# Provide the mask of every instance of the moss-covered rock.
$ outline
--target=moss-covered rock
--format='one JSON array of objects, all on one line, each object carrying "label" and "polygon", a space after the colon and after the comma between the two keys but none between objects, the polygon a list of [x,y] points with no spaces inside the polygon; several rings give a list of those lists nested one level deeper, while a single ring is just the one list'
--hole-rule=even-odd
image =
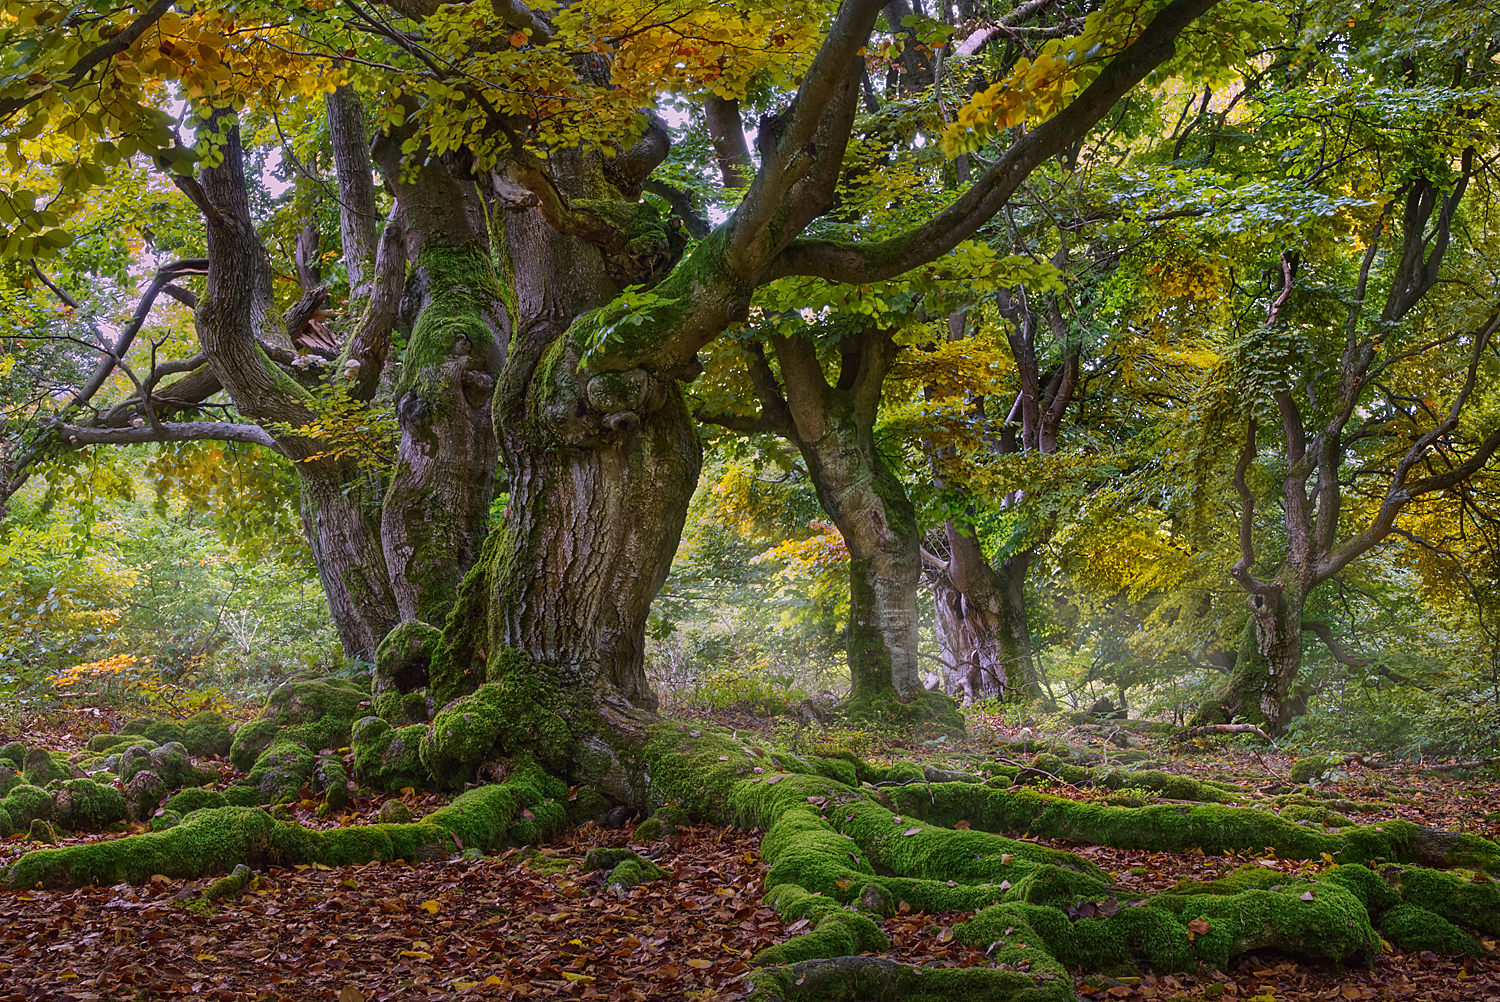
[{"label": "moss-covered rock", "polygon": [[65,754],[32,747],[26,754],[22,772],[25,782],[35,787],[44,787],[52,783],[72,778],[73,772]]},{"label": "moss-covered rock", "polygon": [[1484,951],[1474,938],[1437,914],[1415,905],[1402,903],[1387,909],[1379,918],[1379,928],[1391,942],[1405,949],[1421,951],[1426,950],[1448,955],[1465,954],[1479,956]]},{"label": "moss-covered rock", "polygon": [[232,872],[210,884],[204,891],[201,897],[204,902],[213,902],[239,896],[254,879],[254,874],[250,867],[244,864],[237,864]]},{"label": "moss-covered rock", "polygon": [[261,805],[264,801],[257,787],[246,783],[237,783],[226,787],[223,791],[228,806],[245,807]]},{"label": "moss-covered rock", "polygon": [[128,817],[133,821],[141,822],[149,820],[154,814],[171,789],[165,781],[152,770],[143,768],[136,771],[126,785],[124,798]]},{"label": "moss-covered rock", "polygon": [[20,785],[23,781],[15,767],[5,764],[0,764],[0,799],[8,794],[15,786]]},{"label": "moss-covered rock", "polygon": [[228,754],[232,743],[231,722],[222,714],[215,711],[200,711],[183,722],[181,742],[191,755],[202,757],[222,757]]},{"label": "moss-covered rock", "polygon": [[22,784],[12,788],[0,804],[5,810],[16,828],[23,829],[28,827],[34,819],[51,820],[55,813],[55,803],[52,796],[45,790],[29,784]]},{"label": "moss-covered rock", "polygon": [[413,817],[410,807],[400,800],[389,800],[382,804],[377,816],[380,823],[385,824],[405,824],[411,822]]},{"label": "moss-covered rock", "polygon": [[1339,761],[1337,757],[1324,755],[1308,755],[1300,758],[1292,764],[1289,773],[1289,777],[1293,783],[1308,783],[1320,779]]},{"label": "moss-covered rock", "polygon": [[361,782],[380,790],[391,792],[408,787],[420,787],[429,783],[429,775],[420,758],[420,748],[427,729],[424,725],[414,724],[395,729],[384,718],[369,715],[356,722],[351,732],[351,745],[354,757],[354,772]]},{"label": "moss-covered rock", "polygon": [[7,810],[3,806],[3,801],[0,801],[0,838],[7,837],[12,834],[17,830],[16,826]]},{"label": "moss-covered rock", "polygon": [[314,751],[339,749],[349,744],[350,729],[355,720],[364,715],[362,707],[370,698],[365,684],[344,678],[290,680],[271,691],[261,718],[272,721],[283,729],[282,737],[299,741]]},{"label": "moss-covered rock", "polygon": [[229,806],[224,793],[215,790],[199,788],[186,788],[170,796],[163,806],[167,811],[174,812],[180,816],[186,816],[194,811]]},{"label": "moss-covered rock", "polygon": [[686,826],[690,820],[686,812],[674,804],[666,804],[658,808],[651,817],[641,822],[632,833],[636,842],[647,842],[673,838],[681,827]]},{"label": "moss-covered rock", "polygon": [[407,693],[388,691],[375,696],[373,702],[373,708],[376,715],[396,726],[416,724],[424,724],[431,719],[433,707],[432,698],[428,689],[423,688]]},{"label": "moss-covered rock", "polygon": [[86,779],[65,780],[53,795],[56,821],[65,828],[73,830],[95,831],[126,818],[126,805],[124,797],[115,787]]},{"label": "moss-covered rock", "polygon": [[59,840],[52,824],[48,821],[38,818],[32,820],[24,840],[33,843],[54,844]]},{"label": "moss-covered rock", "polygon": [[315,764],[313,776],[315,789],[323,793],[323,801],[318,810],[319,817],[345,809],[350,804],[349,778],[342,759],[334,755],[325,755],[319,757]]},{"label": "moss-covered rock", "polygon": [[11,762],[14,768],[19,772],[25,760],[26,750],[25,746],[19,742],[8,742],[0,746],[0,760],[5,760]]},{"label": "moss-covered rock", "polygon": [[667,872],[653,861],[627,848],[595,847],[587,854],[584,861],[584,869],[590,872],[605,869],[611,870],[605,884],[617,893],[622,893],[636,886],[665,876]]},{"label": "moss-covered rock", "polygon": [[158,720],[147,726],[143,732],[144,736],[160,744],[176,743],[183,744],[187,733],[183,725],[174,721]]},{"label": "moss-covered rock", "polygon": [[[429,687],[429,669],[433,656],[442,640],[442,632],[428,623],[417,620],[408,620],[397,625],[381,642],[376,651],[372,690],[375,696],[408,694]],[[382,717],[387,715],[376,708]]]},{"label": "moss-covered rock", "polygon": [[144,740],[141,736],[129,734],[120,733],[118,734],[97,734],[90,737],[86,746],[89,751],[99,753],[107,752],[121,746],[127,746],[133,742]]},{"label": "moss-covered rock", "polygon": [[965,731],[964,719],[956,701],[944,693],[923,689],[904,702],[893,689],[886,689],[850,700],[841,708],[851,719],[893,724],[902,727],[919,728],[942,734],[962,735]]},{"label": "moss-covered rock", "polygon": [[184,816],[176,811],[164,810],[162,812],[152,817],[149,822],[149,831],[158,832],[169,830],[182,822]]},{"label": "moss-covered rock", "polygon": [[253,766],[257,757],[268,748],[281,729],[281,725],[266,717],[262,717],[240,724],[232,733],[230,749],[228,753],[231,764],[237,769],[247,773]]},{"label": "moss-covered rock", "polygon": [[308,746],[293,739],[277,738],[257,759],[248,776],[248,782],[259,790],[263,803],[273,803],[296,796],[303,785],[312,779],[317,758]]}]

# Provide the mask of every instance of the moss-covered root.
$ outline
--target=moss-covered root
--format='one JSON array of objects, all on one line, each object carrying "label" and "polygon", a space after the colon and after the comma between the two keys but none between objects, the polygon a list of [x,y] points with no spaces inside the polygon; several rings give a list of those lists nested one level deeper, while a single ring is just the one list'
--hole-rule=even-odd
[{"label": "moss-covered root", "polygon": [[667,871],[651,860],[627,848],[597,847],[589,851],[584,861],[585,871],[611,870],[605,884],[617,895],[622,895],[632,888],[667,875]]},{"label": "moss-covered root", "polygon": [[231,872],[210,884],[204,891],[201,898],[206,904],[240,896],[253,879],[254,873],[250,867],[242,863],[235,866]]},{"label": "moss-covered root", "polygon": [[378,860],[435,858],[454,852],[530,842],[561,827],[566,815],[561,803],[567,787],[532,764],[523,763],[504,784],[475,788],[416,823],[351,826],[324,831],[310,830],[291,822],[280,822],[258,807],[228,807],[198,810],[170,829],[103,842],[34,851],[21,857],[10,869],[7,881],[12,888],[80,886],[143,882],[155,874],[193,879],[232,869],[235,865],[354,864]]},{"label": "moss-covered root", "polygon": [[986,968],[930,969],[907,966],[885,958],[857,956],[842,956],[829,959],[816,959],[755,971],[748,978],[751,989],[746,1002],[953,1002],[956,998],[972,1002],[1073,1002],[1072,980],[1065,973],[1042,973]]},{"label": "moss-covered root", "polygon": [[891,788],[890,795],[898,810],[947,826],[964,819],[975,829],[996,832],[1040,832],[1078,842],[1121,848],[1140,848],[1173,851],[1199,848],[1206,852],[1273,850],[1284,859],[1317,859],[1326,853],[1342,863],[1403,862],[1443,868],[1466,867],[1500,875],[1500,845],[1472,834],[1444,832],[1397,820],[1327,832],[1286,820],[1269,811],[1218,805],[1161,805],[1126,808],[1084,803],[1027,790],[1015,791],[953,783]]}]

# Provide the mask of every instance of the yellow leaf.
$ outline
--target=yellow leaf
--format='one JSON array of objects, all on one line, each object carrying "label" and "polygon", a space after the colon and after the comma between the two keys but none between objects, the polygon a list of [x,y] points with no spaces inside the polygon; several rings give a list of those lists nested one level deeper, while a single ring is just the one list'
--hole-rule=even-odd
[{"label": "yellow leaf", "polygon": [[432,914],[436,914],[441,909],[441,904],[435,900],[428,900],[421,903],[418,907]]},{"label": "yellow leaf", "polygon": [[574,973],[573,972],[563,971],[562,973],[565,979],[574,982],[592,982],[596,980],[594,976]]},{"label": "yellow leaf", "polygon": [[433,954],[424,951],[408,950],[403,950],[399,951],[399,956],[423,960],[429,960],[433,959]]}]

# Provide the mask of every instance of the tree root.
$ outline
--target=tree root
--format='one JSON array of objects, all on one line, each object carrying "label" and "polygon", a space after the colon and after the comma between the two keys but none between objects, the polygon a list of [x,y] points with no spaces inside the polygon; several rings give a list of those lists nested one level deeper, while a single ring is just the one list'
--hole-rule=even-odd
[{"label": "tree root", "polygon": [[438,858],[452,852],[534,842],[546,832],[559,830],[564,822],[566,786],[530,763],[519,766],[505,783],[472,789],[415,823],[362,825],[318,831],[275,819],[259,808],[233,807],[199,810],[165,832],[150,832],[111,841],[33,851],[19,858],[9,871],[7,882],[13,888],[60,888],[119,883],[142,883],[156,873],[171,877],[197,878],[232,869],[235,865],[352,864],[381,860]]},{"label": "tree root", "polygon": [[1170,740],[1175,742],[1210,733],[1253,734],[1263,739],[1273,746],[1278,747],[1276,741],[1257,725],[1241,723],[1242,724],[1220,723],[1218,724],[1207,724],[1189,728],[1172,735]]}]

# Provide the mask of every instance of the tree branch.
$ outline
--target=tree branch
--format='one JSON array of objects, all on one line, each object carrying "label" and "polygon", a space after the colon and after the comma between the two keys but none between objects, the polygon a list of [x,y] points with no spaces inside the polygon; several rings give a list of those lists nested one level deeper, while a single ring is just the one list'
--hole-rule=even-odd
[{"label": "tree branch", "polygon": [[80,425],[60,425],[57,430],[60,437],[65,443],[78,445],[99,444],[132,444],[208,440],[252,444],[262,446],[284,455],[283,451],[267,432],[258,425],[207,421],[194,421],[119,428],[104,428]]},{"label": "tree branch", "polygon": [[1035,168],[1074,143],[1107,114],[1126,93],[1174,54],[1176,37],[1218,0],[1172,0],[1133,42],[1126,46],[1070,105],[1014,142],[1001,158],[980,177],[970,189],[928,222],[895,237],[863,245],[830,241],[796,241],[783,251],[770,270],[772,276],[809,275],[840,282],[860,284],[891,278],[948,252],[994,215]]}]

